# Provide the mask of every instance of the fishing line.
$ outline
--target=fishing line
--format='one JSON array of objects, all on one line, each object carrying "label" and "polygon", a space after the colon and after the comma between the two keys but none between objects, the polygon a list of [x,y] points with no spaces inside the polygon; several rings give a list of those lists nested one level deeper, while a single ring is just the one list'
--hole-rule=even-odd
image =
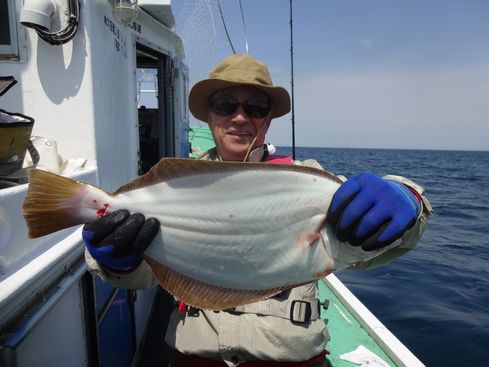
[{"label": "fishing line", "polygon": [[[262,124],[258,130],[251,144],[243,161],[243,162],[247,162],[248,160],[255,143],[258,137],[261,133],[263,129],[263,127],[267,125],[266,123],[262,123]],[[265,122],[265,119],[264,120]]]},{"label": "fishing line", "polygon": [[224,28],[229,44],[230,45],[234,55],[236,52],[230,38],[226,24],[224,18],[221,6],[220,0],[217,0],[218,7],[221,18]]},{"label": "fishing line", "polygon": [[247,34],[245,21],[243,9],[241,0],[239,0],[239,3],[241,15],[243,26],[245,41],[245,48],[247,55],[249,51],[248,48],[248,39]]}]

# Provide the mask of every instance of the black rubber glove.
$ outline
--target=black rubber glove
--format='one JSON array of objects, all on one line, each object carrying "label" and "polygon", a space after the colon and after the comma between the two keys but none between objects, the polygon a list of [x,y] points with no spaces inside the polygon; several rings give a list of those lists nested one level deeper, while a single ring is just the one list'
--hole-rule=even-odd
[{"label": "black rubber glove", "polygon": [[98,262],[111,269],[118,270],[126,270],[134,268],[140,264],[142,260],[141,254],[145,251],[158,232],[160,227],[159,221],[155,218],[150,218],[146,219],[141,213],[130,214],[128,210],[118,210],[92,222],[85,224],[82,231],[82,236],[88,250],[94,259]]}]

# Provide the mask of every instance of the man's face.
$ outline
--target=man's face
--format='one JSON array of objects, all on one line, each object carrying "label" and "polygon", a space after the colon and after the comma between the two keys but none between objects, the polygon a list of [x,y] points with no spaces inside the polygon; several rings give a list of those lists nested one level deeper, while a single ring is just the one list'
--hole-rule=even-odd
[{"label": "man's face", "polygon": [[271,113],[270,104],[266,95],[262,92],[252,87],[239,86],[218,90],[210,99],[210,118],[209,125],[216,143],[217,150],[222,160],[229,161],[243,161],[250,147],[254,148],[263,144],[271,121]]}]

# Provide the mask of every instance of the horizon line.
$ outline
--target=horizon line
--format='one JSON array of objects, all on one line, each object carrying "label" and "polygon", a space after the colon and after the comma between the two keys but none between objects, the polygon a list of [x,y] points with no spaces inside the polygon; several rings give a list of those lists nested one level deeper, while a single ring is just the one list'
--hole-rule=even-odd
[{"label": "horizon line", "polygon": [[[431,151],[453,151],[474,152],[489,152],[489,149],[472,149],[450,148],[390,148],[386,147],[382,148],[378,147],[346,147],[324,146],[296,146],[296,148],[307,148],[330,149],[359,149],[366,150],[370,149],[385,150],[408,150]],[[272,144],[278,148],[288,148],[292,149],[292,146]]]}]

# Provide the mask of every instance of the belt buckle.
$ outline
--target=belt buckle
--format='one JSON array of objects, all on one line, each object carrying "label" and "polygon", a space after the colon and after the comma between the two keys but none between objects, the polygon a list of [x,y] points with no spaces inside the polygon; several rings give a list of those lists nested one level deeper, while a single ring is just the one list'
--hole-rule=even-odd
[{"label": "belt buckle", "polygon": [[[290,319],[292,322],[301,323],[309,323],[311,319],[312,312],[311,303],[307,301],[297,300],[293,300],[291,304],[290,315]],[[297,318],[295,310],[297,306],[298,307]]]}]

